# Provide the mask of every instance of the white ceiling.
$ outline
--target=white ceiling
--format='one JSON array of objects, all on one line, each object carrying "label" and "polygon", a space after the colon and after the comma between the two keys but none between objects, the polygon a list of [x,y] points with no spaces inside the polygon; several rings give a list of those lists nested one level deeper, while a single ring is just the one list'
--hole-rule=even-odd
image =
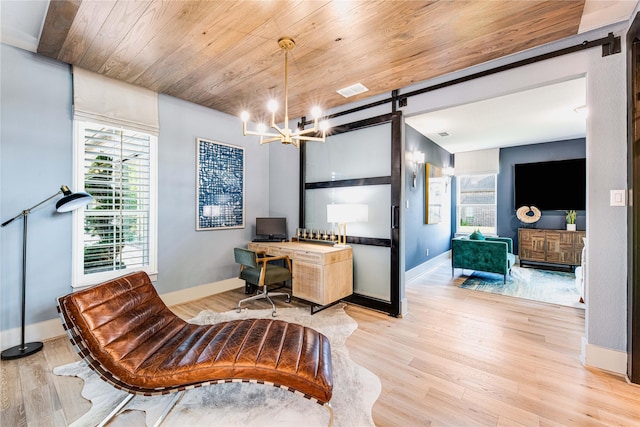
[{"label": "white ceiling", "polygon": [[[554,84],[490,99],[406,118],[406,123],[451,153],[563,140],[584,137],[586,133],[586,111],[575,112],[576,108],[586,105],[586,96],[585,77]],[[441,136],[444,131],[449,136]]]},{"label": "white ceiling", "polygon": [[1,17],[0,24],[0,34],[2,43],[8,44],[25,50],[36,52],[39,40],[49,4],[49,0],[0,0],[0,13]]}]

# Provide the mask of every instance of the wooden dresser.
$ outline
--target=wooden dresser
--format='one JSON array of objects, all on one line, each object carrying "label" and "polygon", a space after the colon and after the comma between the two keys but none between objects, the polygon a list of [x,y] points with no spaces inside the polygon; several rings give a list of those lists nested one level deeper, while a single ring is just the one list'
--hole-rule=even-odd
[{"label": "wooden dresser", "polygon": [[276,256],[287,255],[292,261],[292,295],[297,297],[322,306],[333,303],[352,294],[353,290],[353,256],[351,247],[337,247],[318,244],[298,242],[249,242],[248,249],[255,251],[264,251],[269,255]]},{"label": "wooden dresser", "polygon": [[576,266],[581,264],[581,255],[584,244],[582,239],[587,236],[585,231],[572,231],[560,230],[538,229],[520,228],[518,231],[518,253],[520,260],[520,264],[530,262]]}]

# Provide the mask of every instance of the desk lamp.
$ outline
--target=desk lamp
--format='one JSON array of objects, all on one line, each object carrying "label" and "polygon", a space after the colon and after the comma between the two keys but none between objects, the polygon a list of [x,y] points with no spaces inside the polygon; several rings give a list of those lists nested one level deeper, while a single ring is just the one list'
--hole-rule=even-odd
[{"label": "desk lamp", "polygon": [[368,205],[362,204],[331,204],[327,206],[327,222],[334,223],[338,223],[338,228],[337,232],[338,236],[338,242],[335,246],[347,246],[346,227],[346,223],[360,222],[364,222],[368,221]]}]

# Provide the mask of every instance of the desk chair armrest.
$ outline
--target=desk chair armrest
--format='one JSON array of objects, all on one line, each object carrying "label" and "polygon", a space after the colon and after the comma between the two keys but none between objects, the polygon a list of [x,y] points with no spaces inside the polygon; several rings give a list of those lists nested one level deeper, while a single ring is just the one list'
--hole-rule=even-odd
[{"label": "desk chair armrest", "polygon": [[287,264],[289,270],[291,270],[291,263],[290,259],[287,255],[283,255],[283,256],[260,257],[256,258],[257,262],[262,263],[263,263],[263,266],[266,266],[266,263],[273,261],[282,260],[286,260]]}]

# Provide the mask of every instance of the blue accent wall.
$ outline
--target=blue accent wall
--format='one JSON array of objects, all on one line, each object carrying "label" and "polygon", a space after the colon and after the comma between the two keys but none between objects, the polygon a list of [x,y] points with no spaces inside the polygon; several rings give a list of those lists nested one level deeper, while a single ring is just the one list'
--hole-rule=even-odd
[{"label": "blue accent wall", "polygon": [[[413,187],[413,180],[412,176],[413,166],[409,161],[406,168],[405,193],[409,208],[405,207],[405,270],[409,270],[449,250],[452,231],[452,224],[451,215],[444,215],[441,224],[425,224],[425,164],[418,167],[416,187]],[[425,162],[442,167],[453,166],[453,156],[448,152],[408,125],[405,128],[405,150],[408,158],[413,151],[420,151],[425,153]],[[448,192],[454,201],[454,190],[450,184]],[[453,212],[454,210],[453,203],[449,203]],[[429,249],[429,256],[425,255]]]},{"label": "blue accent wall", "polygon": [[[515,217],[514,194],[514,164],[529,163],[580,158],[586,158],[586,142],[584,138],[568,140],[504,148],[500,150],[499,171],[497,186],[498,195],[497,200],[497,231],[500,236],[513,238],[514,244],[514,250],[517,254],[518,242],[518,228],[525,226]],[[526,226],[543,229],[566,229],[565,211],[542,211],[541,219],[537,223]],[[578,230],[586,230],[586,220],[585,211],[578,211],[576,223]],[[558,185],[567,185],[567,191],[571,191],[569,183],[558,183]]]},{"label": "blue accent wall", "polygon": [[[4,222],[59,191],[61,185],[72,186],[73,132],[71,112],[71,74],[69,65],[0,43],[1,66],[0,117],[0,217]],[[26,310],[26,324],[56,318],[56,298],[69,292],[71,283],[72,217],[71,213],[56,213],[54,200],[33,210],[28,216]],[[19,327],[21,316],[22,244],[23,220],[17,220],[0,229],[0,329]]]},{"label": "blue accent wall", "polygon": [[[243,246],[253,237],[256,217],[269,216],[269,147],[260,146],[255,139],[242,137],[240,118],[161,94],[158,101],[160,130],[158,143],[158,280],[154,284],[160,293],[167,293],[238,276],[238,267],[233,258],[233,246]],[[73,187],[72,69],[66,64],[0,43],[1,106],[0,122],[0,219],[5,221],[57,192],[62,184]],[[58,318],[55,299],[72,291],[72,213],[56,213],[54,199],[32,211],[28,221],[26,325]],[[196,137],[245,147],[246,174],[245,203],[245,228],[207,231],[196,231]],[[0,330],[19,328],[21,316],[22,221],[16,221],[0,229]],[[288,218],[288,222],[295,223],[295,218]]]}]

